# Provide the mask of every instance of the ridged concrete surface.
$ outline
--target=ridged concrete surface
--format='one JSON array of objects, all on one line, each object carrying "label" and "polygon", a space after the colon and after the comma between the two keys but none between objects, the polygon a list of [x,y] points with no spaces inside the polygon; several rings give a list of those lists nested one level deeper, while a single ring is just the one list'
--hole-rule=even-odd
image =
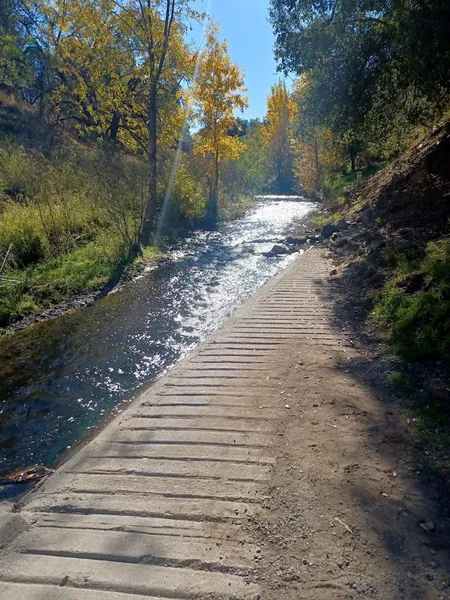
[{"label": "ridged concrete surface", "polygon": [[280,393],[289,374],[287,350],[291,353],[294,341],[299,352],[307,352],[311,344],[327,347],[345,344],[344,334],[336,333],[330,322],[330,310],[322,292],[328,267],[316,250],[306,253],[241,308],[215,335],[133,402],[131,406],[27,498],[20,512],[30,525],[5,551],[0,563],[0,598],[6,600],[134,600],[162,598],[176,600],[204,599],[242,600],[259,598],[259,589],[252,576],[261,551],[246,529],[247,518],[258,513],[276,460],[274,448],[277,426],[286,413]]}]

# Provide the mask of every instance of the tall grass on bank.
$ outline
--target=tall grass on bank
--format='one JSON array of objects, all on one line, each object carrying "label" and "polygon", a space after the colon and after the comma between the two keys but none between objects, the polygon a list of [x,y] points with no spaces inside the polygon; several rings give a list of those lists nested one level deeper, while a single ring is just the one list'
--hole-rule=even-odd
[{"label": "tall grass on bank", "polygon": [[115,276],[132,255],[132,249],[138,239],[143,196],[145,188],[145,166],[133,157],[111,156],[100,149],[72,146],[68,152],[63,152],[47,158],[38,152],[26,150],[22,147],[5,144],[0,149],[0,275],[0,325],[71,296],[104,284]]}]

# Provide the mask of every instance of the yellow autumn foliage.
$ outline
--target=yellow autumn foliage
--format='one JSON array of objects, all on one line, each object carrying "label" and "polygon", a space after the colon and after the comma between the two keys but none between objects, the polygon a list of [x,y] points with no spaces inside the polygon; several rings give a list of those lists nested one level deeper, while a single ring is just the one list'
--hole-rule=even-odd
[{"label": "yellow autumn foliage", "polygon": [[232,62],[229,55],[227,42],[218,40],[218,30],[215,26],[208,31],[206,46],[200,57],[198,72],[193,91],[193,98],[194,114],[199,125],[199,130],[195,137],[194,154],[203,157],[209,191],[209,215],[213,221],[217,219],[220,170],[220,165],[224,162],[238,158],[246,147],[238,137],[230,135],[230,131],[236,123],[235,112],[244,110],[247,105],[246,89],[244,85],[244,76],[239,67]]},{"label": "yellow autumn foliage", "polygon": [[226,41],[219,42],[217,38],[217,28],[213,28],[208,32],[206,47],[201,56],[198,76],[195,83],[194,94],[196,109],[195,113],[200,125],[200,130],[197,136],[194,152],[205,157],[209,156],[218,157],[219,162],[229,159],[236,159],[245,148],[239,138],[230,136],[228,133],[235,123],[235,110],[244,110],[248,103],[243,73],[238,66],[232,63],[228,53],[228,45]]},{"label": "yellow autumn foliage", "polygon": [[265,122],[262,128],[263,134],[268,148],[269,164],[273,172],[274,184],[274,191],[281,193],[289,193],[293,191],[293,179],[292,175],[293,165],[293,154],[292,149],[293,137],[293,126],[297,110],[296,104],[285,83],[281,81],[273,86],[267,100],[267,112]]}]

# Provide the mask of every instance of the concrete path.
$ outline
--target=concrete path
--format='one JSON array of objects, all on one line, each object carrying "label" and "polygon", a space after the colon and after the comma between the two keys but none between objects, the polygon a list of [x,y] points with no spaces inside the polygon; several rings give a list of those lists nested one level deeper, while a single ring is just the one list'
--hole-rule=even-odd
[{"label": "concrete path", "polygon": [[252,576],[262,553],[246,524],[260,510],[274,466],[277,426],[287,411],[283,387],[290,375],[287,348],[291,354],[294,342],[299,353],[307,353],[309,346],[336,347],[345,345],[344,337],[329,324],[330,311],[321,294],[328,267],[316,250],[302,256],[244,305],[215,335],[139,397],[95,439],[77,453],[26,499],[14,526],[19,533],[6,548],[0,562],[0,599],[5,600],[132,600],[164,598],[175,600],[199,599],[259,599],[260,591]]}]

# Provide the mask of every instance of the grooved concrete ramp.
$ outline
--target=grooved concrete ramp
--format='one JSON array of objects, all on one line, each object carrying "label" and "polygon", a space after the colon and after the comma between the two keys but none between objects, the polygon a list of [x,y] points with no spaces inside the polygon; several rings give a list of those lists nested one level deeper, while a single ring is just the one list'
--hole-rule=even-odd
[{"label": "grooved concrete ramp", "polygon": [[287,414],[283,387],[289,376],[287,351],[308,352],[308,345],[335,346],[345,344],[344,334],[338,335],[329,322],[330,310],[322,299],[321,289],[327,274],[326,265],[317,250],[306,253],[241,308],[214,336],[144,393],[134,403],[27,498],[20,513],[29,525],[7,548],[0,562],[0,598],[7,600],[134,600],[162,598],[176,600],[204,598],[230,600],[259,599],[259,589],[252,576],[262,553],[246,527],[249,518],[258,513],[265,496],[276,457],[273,449],[279,423]]}]

